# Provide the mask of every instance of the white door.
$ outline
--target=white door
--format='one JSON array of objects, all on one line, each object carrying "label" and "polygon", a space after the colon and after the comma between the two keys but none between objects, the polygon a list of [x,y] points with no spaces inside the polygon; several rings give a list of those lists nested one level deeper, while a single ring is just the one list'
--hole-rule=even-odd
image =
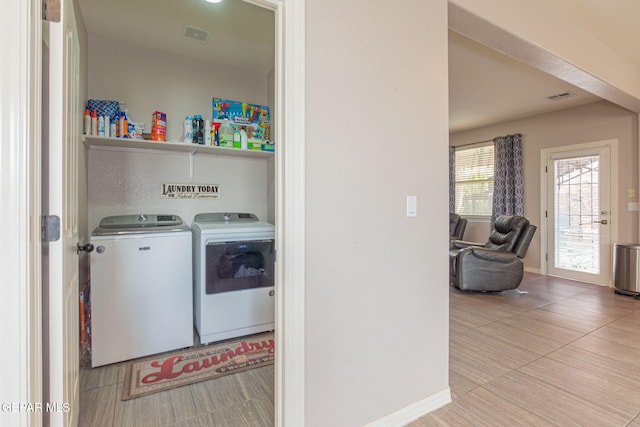
[{"label": "white door", "polygon": [[607,143],[595,146],[547,153],[546,157],[547,229],[547,267],[550,275],[609,286],[611,282],[611,232],[612,228],[611,199],[612,186],[610,173],[611,169],[611,148]]},{"label": "white door", "polygon": [[47,328],[49,345],[48,376],[49,401],[54,409],[50,410],[51,426],[76,426],[78,417],[79,339],[78,316],[79,308],[78,285],[79,275],[77,249],[78,237],[77,167],[78,161],[78,148],[81,144],[79,127],[81,114],[78,99],[79,49],[72,1],[62,1],[61,22],[50,24],[49,43],[50,60],[49,111],[49,214],[60,217],[60,239],[49,244],[49,315]]}]

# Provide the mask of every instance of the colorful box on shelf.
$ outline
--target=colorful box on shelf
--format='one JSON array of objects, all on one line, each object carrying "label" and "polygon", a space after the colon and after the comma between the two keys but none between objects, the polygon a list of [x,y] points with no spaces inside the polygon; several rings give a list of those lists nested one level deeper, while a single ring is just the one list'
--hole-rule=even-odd
[{"label": "colorful box on shelf", "polygon": [[218,98],[213,98],[212,103],[212,108],[213,112],[212,119],[214,123],[222,123],[224,119],[228,119],[231,126],[237,131],[244,129],[247,134],[248,149],[255,150],[262,150],[262,144],[270,139],[270,114],[269,107],[260,105]]},{"label": "colorful box on shelf", "polygon": [[150,139],[156,141],[166,141],[166,113],[156,110],[152,115],[152,128],[151,132]]}]

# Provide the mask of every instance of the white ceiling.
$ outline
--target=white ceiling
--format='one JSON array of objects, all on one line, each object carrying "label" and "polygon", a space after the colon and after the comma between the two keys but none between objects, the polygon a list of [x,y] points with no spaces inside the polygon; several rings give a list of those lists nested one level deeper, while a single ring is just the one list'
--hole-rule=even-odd
[{"label": "white ceiling", "polygon": [[540,0],[546,8],[561,16],[570,24],[587,33],[594,38],[640,69],[640,50],[637,45],[640,38],[640,26],[638,22],[640,15],[640,1],[636,0]]},{"label": "white ceiling", "polygon": [[[498,52],[473,41],[453,31],[449,31],[449,109],[450,115],[449,131],[453,133],[502,122],[573,107],[584,104],[599,101],[598,97]],[[568,92],[574,96],[556,100],[550,100],[546,97]]]},{"label": "white ceiling", "polygon": [[[274,68],[275,17],[272,11],[238,0],[224,0],[218,4],[207,3],[203,0],[78,0],[89,36],[96,36],[130,43],[150,48],[221,63],[237,68],[250,69],[266,74]],[[183,38],[185,25],[211,33],[206,43]]]},{"label": "white ceiling", "polygon": [[[274,12],[247,3],[242,0],[224,0],[218,4],[207,3],[203,0],[78,0],[89,35],[107,38],[183,55],[221,63],[237,68],[252,69],[265,74],[274,68]],[[599,100],[597,97],[466,38],[450,31],[449,54],[450,133],[567,108]],[[549,8],[564,18],[570,24],[589,32],[595,38],[640,68],[640,51],[634,42],[640,39],[640,26],[634,22],[640,14],[640,0],[541,0]],[[182,37],[186,25],[212,33],[206,43],[186,39]],[[568,91],[576,96],[551,102],[546,97]]]}]

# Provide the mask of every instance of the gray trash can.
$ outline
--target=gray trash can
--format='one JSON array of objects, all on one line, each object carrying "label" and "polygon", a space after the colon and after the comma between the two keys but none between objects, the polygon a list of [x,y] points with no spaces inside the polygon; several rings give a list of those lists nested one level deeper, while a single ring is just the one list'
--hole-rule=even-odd
[{"label": "gray trash can", "polygon": [[640,295],[640,244],[624,244],[616,243],[614,246],[614,257],[613,261],[614,267],[614,280],[615,292],[627,295]]}]

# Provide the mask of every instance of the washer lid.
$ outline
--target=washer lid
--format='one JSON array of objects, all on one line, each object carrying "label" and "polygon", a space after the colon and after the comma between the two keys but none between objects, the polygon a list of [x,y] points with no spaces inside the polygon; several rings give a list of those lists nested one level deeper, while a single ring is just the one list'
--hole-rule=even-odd
[{"label": "washer lid", "polygon": [[180,217],[176,215],[166,214],[137,214],[132,215],[127,215],[111,216],[103,218],[100,223],[93,233],[93,236],[119,234],[143,233],[156,232],[183,231],[189,229],[182,221]]}]

